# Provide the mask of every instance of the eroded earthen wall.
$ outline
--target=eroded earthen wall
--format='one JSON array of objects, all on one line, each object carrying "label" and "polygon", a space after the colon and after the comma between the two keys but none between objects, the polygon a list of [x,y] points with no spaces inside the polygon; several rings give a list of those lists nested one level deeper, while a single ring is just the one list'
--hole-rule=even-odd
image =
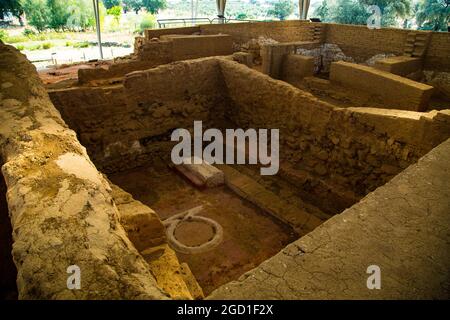
[{"label": "eroded earthen wall", "polygon": [[[450,71],[450,34],[446,32],[432,32],[392,28],[370,29],[365,26],[324,23],[314,23],[303,21],[278,21],[273,22],[232,23],[226,24],[207,24],[192,28],[180,28],[156,30],[148,30],[148,35],[154,37],[160,34],[200,32],[202,34],[230,34],[237,45],[243,44],[260,37],[271,39],[281,42],[307,41],[316,40],[326,43],[338,45],[346,56],[351,57],[357,62],[362,62],[374,56],[381,54],[388,54],[401,55],[405,52],[408,34],[412,33],[417,34],[429,35],[429,40],[424,59],[424,65],[425,69],[445,71]],[[320,31],[314,30],[320,27]]]},{"label": "eroded earthen wall", "polygon": [[140,72],[136,72],[126,75],[123,85],[96,88],[82,87],[50,91],[51,99],[71,128],[76,131],[82,144],[87,148],[96,165],[106,172],[115,172],[139,165],[158,155],[166,157],[170,156],[170,150],[175,143],[170,141],[172,131],[177,128],[192,128],[195,120],[202,120],[205,127],[213,126],[217,128],[217,120],[222,120],[227,101],[217,60],[213,58],[179,62]]},{"label": "eroded earthen wall", "polygon": [[[450,179],[450,139],[438,146],[389,182],[368,195],[361,201],[338,215],[331,218],[311,232],[288,246],[279,253],[238,279],[220,287],[210,295],[209,299],[367,299],[436,299],[449,300],[450,278],[448,264],[450,260],[450,189],[447,184]],[[369,270],[373,273],[378,266],[381,277],[381,290],[368,290],[367,282]]]},{"label": "eroded earthen wall", "polygon": [[312,40],[313,36],[311,29],[312,26],[323,26],[319,23],[313,23],[296,20],[290,20],[292,21],[274,22],[237,23],[221,24],[205,24],[199,26],[201,34],[216,34],[221,33],[231,35],[236,43],[244,43],[259,37],[269,38],[281,42],[304,41],[308,41]]},{"label": "eroded earthen wall", "polygon": [[77,88],[50,92],[52,99],[69,123],[75,130],[97,164],[112,172],[141,164],[157,154],[168,159],[173,144],[170,140],[171,131],[177,128],[192,128],[194,120],[202,120],[205,127],[280,128],[281,157],[284,161],[279,174],[307,193],[326,212],[335,213],[352,204],[362,196],[380,186],[450,135],[449,115],[446,111],[425,113],[363,108],[351,108],[341,109],[320,101],[311,95],[281,81],[277,81],[245,66],[222,58],[208,58],[181,62],[127,75],[123,86],[96,88]]},{"label": "eroded earthen wall", "polygon": [[[12,249],[12,231],[11,222],[9,217],[8,206],[6,198],[7,187],[2,175],[0,173],[0,300],[8,300],[17,299],[17,285],[16,287],[17,270],[14,264],[11,253]],[[0,166],[3,162],[0,156]]]},{"label": "eroded earthen wall", "polygon": [[365,26],[334,24],[327,24],[327,29],[325,41],[327,43],[337,44],[347,56],[353,57],[357,62],[361,62],[379,54],[391,53],[397,55],[403,55],[408,35],[411,31],[412,33],[430,35],[428,47],[424,59],[424,69],[433,69],[443,71],[450,71],[450,59],[447,58],[450,56],[450,33],[446,32],[432,32],[392,28],[370,29]]},{"label": "eroded earthen wall", "polygon": [[[17,286],[20,299],[164,299],[168,296],[158,287],[145,261],[131,243],[119,221],[119,213],[112,199],[110,186],[91,162],[84,147],[79,143],[74,132],[68,128],[50,101],[34,66],[14,48],[0,43],[0,153],[3,160],[2,172],[7,186],[7,199],[12,228],[13,243],[12,254],[17,270]],[[74,264],[80,268],[81,290],[69,290],[67,286],[67,268]]]},{"label": "eroded earthen wall", "polygon": [[[337,108],[321,101],[309,94],[283,82],[276,80],[231,61],[221,60],[220,63],[228,95],[232,102],[227,115],[238,128],[280,128],[280,156],[288,165],[281,165],[281,174],[303,189],[310,190],[309,198],[314,198],[314,189],[320,180],[329,185],[329,190],[317,189],[315,202],[329,202],[321,205],[330,208],[340,206],[344,208],[363,195],[383,184],[441,142],[450,136],[450,115],[448,111],[423,113],[395,110],[360,108]],[[316,178],[310,179],[310,174]]]}]

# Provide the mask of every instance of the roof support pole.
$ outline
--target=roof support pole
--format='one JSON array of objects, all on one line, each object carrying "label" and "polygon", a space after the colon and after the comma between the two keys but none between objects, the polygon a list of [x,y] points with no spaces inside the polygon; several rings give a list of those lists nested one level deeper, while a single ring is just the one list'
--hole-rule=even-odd
[{"label": "roof support pole", "polygon": [[307,18],[310,4],[310,0],[299,0],[299,15],[301,20],[306,20]]},{"label": "roof support pole", "polygon": [[225,15],[226,0],[216,0],[217,5],[218,15],[219,23],[225,23]]},{"label": "roof support pole", "polygon": [[100,20],[99,13],[99,4],[98,0],[93,0],[94,12],[96,23],[96,27],[98,44],[100,55],[100,59],[103,60],[103,54],[101,40]]}]

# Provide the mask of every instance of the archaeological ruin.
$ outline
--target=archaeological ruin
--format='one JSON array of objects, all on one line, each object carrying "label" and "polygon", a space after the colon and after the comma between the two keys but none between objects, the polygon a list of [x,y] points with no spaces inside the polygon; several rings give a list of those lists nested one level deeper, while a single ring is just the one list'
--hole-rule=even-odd
[{"label": "archaeological ruin", "polygon": [[[1,255],[0,286],[2,299],[426,299],[450,299],[450,33],[321,23],[294,21],[212,24],[190,27],[146,30],[145,35],[135,39],[134,54],[111,61],[94,61],[38,73],[25,56],[11,46],[0,43],[0,219]],[[226,163],[174,164],[171,159],[174,129],[183,128],[194,134],[194,121],[201,121],[204,129],[279,129],[279,168],[275,175],[261,175],[262,163]],[[370,290],[368,283],[370,265],[381,269],[381,289]],[[70,270],[75,270],[80,278],[73,279]]]}]

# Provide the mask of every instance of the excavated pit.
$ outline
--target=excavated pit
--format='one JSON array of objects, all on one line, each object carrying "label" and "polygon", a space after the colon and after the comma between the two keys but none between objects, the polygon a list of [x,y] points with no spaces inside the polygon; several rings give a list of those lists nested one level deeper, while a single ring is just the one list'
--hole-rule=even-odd
[{"label": "excavated pit", "polygon": [[[163,221],[174,215],[192,208],[202,205],[204,209],[198,215],[209,218],[220,224],[224,231],[223,239],[219,244],[210,250],[196,254],[176,253],[181,263],[186,261],[206,295],[219,286],[237,278],[241,275],[275,254],[289,243],[297,239],[298,235],[291,227],[277,220],[250,202],[238,196],[225,186],[205,189],[198,189],[189,181],[168,167],[166,162],[155,158],[153,162],[135,169],[109,175],[111,181],[133,195],[138,200],[155,210]],[[211,239],[214,235],[211,229],[206,224],[185,221],[185,225],[180,224],[176,231],[175,235],[179,241],[191,246],[201,245]]]},{"label": "excavated pit", "polygon": [[[310,232],[334,215],[353,205],[370,192],[384,184],[448,136],[448,128],[439,121],[446,118],[445,114],[369,108],[341,108],[281,81],[275,80],[243,65],[221,58],[207,58],[179,62],[129,74],[115,84],[95,87],[83,86],[67,88],[52,86],[48,94],[65,121],[75,131],[98,169],[107,175],[112,182],[155,211],[162,223],[170,230],[171,219],[192,214],[208,219],[220,225],[222,234],[216,237],[217,232],[212,224],[187,219],[180,222],[168,239],[173,238],[184,245],[194,248],[209,242],[215,242],[208,249],[189,252],[172,243],[179,261],[187,264],[206,295],[222,285],[236,279],[277,253],[288,244]],[[185,128],[192,132],[193,121],[203,120],[203,130],[210,128],[230,129],[280,128],[280,170],[275,176],[261,176],[258,165],[215,165],[225,173],[226,185],[212,188],[198,188],[171,167],[170,152],[175,143],[169,140],[172,131],[177,128]]]},{"label": "excavated pit", "polygon": [[[160,74],[163,83],[197,70],[197,75],[194,84],[178,83],[172,86],[173,92],[158,92],[155,87],[149,91],[139,85],[133,85],[134,96],[132,108],[125,92],[130,85],[96,88],[75,88],[50,90],[50,96],[66,122],[78,133],[78,138],[82,140],[95,164],[112,182],[155,211],[163,223],[173,216],[199,206],[204,206],[197,216],[209,218],[218,223],[223,230],[223,237],[212,248],[200,253],[187,253],[175,250],[180,262],[186,262],[206,295],[220,286],[237,278],[277,253],[287,245],[312,230],[334,214],[338,213],[348,205],[338,201],[336,206],[309,196],[309,191],[296,187],[280,177],[261,178],[258,165],[222,165],[217,167],[225,172],[227,184],[212,188],[198,188],[171,167],[170,151],[175,143],[170,141],[170,133],[176,128],[187,128],[192,130],[193,120],[203,119],[205,128],[239,128],[232,110],[237,108],[234,101],[228,96],[227,87],[220,71],[219,62],[214,59],[205,59],[194,63],[180,63],[169,67],[174,69],[171,76]],[[209,225],[186,221],[178,226],[174,233],[175,238],[182,243],[191,246],[200,246],[214,238],[214,231]],[[113,135],[124,133],[123,137],[106,145],[97,139],[108,138],[108,130]],[[94,117],[96,106],[102,108],[104,116]],[[124,125],[108,129],[109,124],[119,120]],[[104,93],[115,97],[115,101],[101,95]],[[132,144],[130,149],[121,144],[125,141]],[[324,209],[310,203],[309,198]],[[108,114],[109,118],[102,118]]]},{"label": "excavated pit", "polygon": [[[446,167],[450,121],[448,106],[448,34],[389,29],[371,30],[363,27],[291,21],[267,23],[209,25],[177,29],[188,37],[163,37],[174,30],[150,30],[136,41],[136,55],[104,69],[96,62],[76,77],[54,73],[62,82],[47,86],[47,95],[32,65],[14,49],[0,43],[1,72],[0,150],[7,163],[1,168],[8,184],[8,212],[5,183],[0,177],[1,298],[12,299],[18,296],[25,299],[169,299],[238,298],[242,299],[367,298],[438,298],[447,296],[448,195]],[[199,188],[170,164],[171,134],[175,128],[193,129],[193,121],[203,121],[204,128],[280,129],[280,168],[275,176],[262,176],[258,165],[215,165],[225,175],[225,185]],[[376,262],[392,277],[383,278],[383,290],[366,290],[367,264]],[[82,269],[82,290],[68,290],[66,267],[75,263]],[[240,49],[231,56],[183,61],[192,58],[227,54]],[[16,272],[11,255],[12,231],[14,235]],[[315,56],[326,62],[316,73]]]}]

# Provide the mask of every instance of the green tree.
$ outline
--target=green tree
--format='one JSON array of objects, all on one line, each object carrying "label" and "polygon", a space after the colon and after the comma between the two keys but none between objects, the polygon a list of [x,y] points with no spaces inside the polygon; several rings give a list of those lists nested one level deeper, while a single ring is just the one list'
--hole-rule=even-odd
[{"label": "green tree", "polygon": [[367,20],[371,14],[367,12],[366,7],[364,7],[359,1],[345,0],[341,0],[337,2],[341,5],[337,6],[333,19],[338,23],[349,24],[357,24],[362,25],[367,24]]},{"label": "green tree", "polygon": [[21,25],[23,25],[22,16],[24,12],[23,9],[22,5],[20,0],[1,0],[0,3],[0,20],[3,20],[7,14],[11,14],[19,19]]},{"label": "green tree", "polygon": [[248,19],[248,17],[247,13],[243,12],[241,12],[236,15],[236,19],[241,20],[242,20]]},{"label": "green tree", "polygon": [[[92,28],[95,24],[95,19],[93,5],[91,0],[69,0],[68,3],[69,17],[67,20],[67,27],[73,30],[79,30],[83,31]],[[101,13],[104,9],[101,5],[100,9]]]},{"label": "green tree", "polygon": [[268,10],[268,15],[270,15],[276,17],[280,20],[285,20],[288,16],[292,14],[294,10],[294,4],[289,0],[280,0],[274,3],[272,8]]},{"label": "green tree", "polygon": [[359,0],[362,4],[367,6],[372,5],[376,5],[380,8],[382,13],[382,17],[381,22],[383,26],[390,26],[395,25],[398,18],[404,19],[404,25],[406,25],[408,19],[411,15],[411,11],[412,7],[411,0]]},{"label": "green tree", "polygon": [[107,8],[107,13],[108,15],[112,15],[114,17],[114,21],[115,21],[117,25],[119,25],[122,11],[122,7],[120,6],[115,6],[108,9]]},{"label": "green tree", "polygon": [[450,0],[425,0],[421,2],[417,5],[416,20],[420,30],[421,29],[431,30],[438,31],[447,31],[449,21],[450,13]]},{"label": "green tree", "polygon": [[353,0],[337,0],[333,5],[328,5],[326,0],[324,0],[321,5],[316,9],[315,14],[320,17],[322,21],[327,22],[332,22],[346,24],[366,24],[367,20],[370,15],[366,10],[366,8],[360,2]]},{"label": "green tree", "polygon": [[329,17],[329,10],[328,3],[327,1],[323,1],[319,7],[318,6],[314,12],[315,17],[319,17],[321,20],[322,21],[327,21],[327,20]]},{"label": "green tree", "polygon": [[104,5],[106,9],[109,9],[115,6],[120,6],[121,4],[121,0],[102,0]]},{"label": "green tree", "polygon": [[142,0],[143,4],[143,7],[147,9],[147,11],[151,13],[152,14],[157,14],[159,11],[160,10],[167,8],[167,4],[166,0]]},{"label": "green tree", "polygon": [[155,17],[150,13],[146,13],[140,23],[140,30],[141,34],[145,29],[150,29],[155,28],[157,22]]},{"label": "green tree", "polygon": [[392,26],[396,24],[398,18],[402,18],[406,20],[411,14],[411,0],[338,0],[330,5],[327,4],[327,0],[324,0],[320,6],[316,9],[315,13],[322,21],[349,24],[358,24],[363,25],[367,23],[367,20],[372,13],[368,12],[367,10],[370,5],[377,5],[380,9],[382,13],[381,18],[381,22],[382,26]]},{"label": "green tree", "polygon": [[67,5],[66,0],[47,0],[47,5],[49,13],[49,27],[56,30],[60,30],[65,28],[67,24],[67,21],[70,15]]},{"label": "green tree", "polygon": [[21,3],[24,11],[26,14],[28,23],[35,28],[40,32],[44,30],[48,27],[50,21],[49,18],[49,11],[45,0],[23,0]]},{"label": "green tree", "polygon": [[392,14],[398,17],[405,18],[410,15],[411,9],[411,0],[359,0],[360,3],[367,6],[372,5],[377,5],[381,10],[383,14],[387,13]]},{"label": "green tree", "polygon": [[131,10],[133,10],[137,15],[139,11],[143,6],[143,1],[141,0],[123,0],[124,8],[125,12]]}]

